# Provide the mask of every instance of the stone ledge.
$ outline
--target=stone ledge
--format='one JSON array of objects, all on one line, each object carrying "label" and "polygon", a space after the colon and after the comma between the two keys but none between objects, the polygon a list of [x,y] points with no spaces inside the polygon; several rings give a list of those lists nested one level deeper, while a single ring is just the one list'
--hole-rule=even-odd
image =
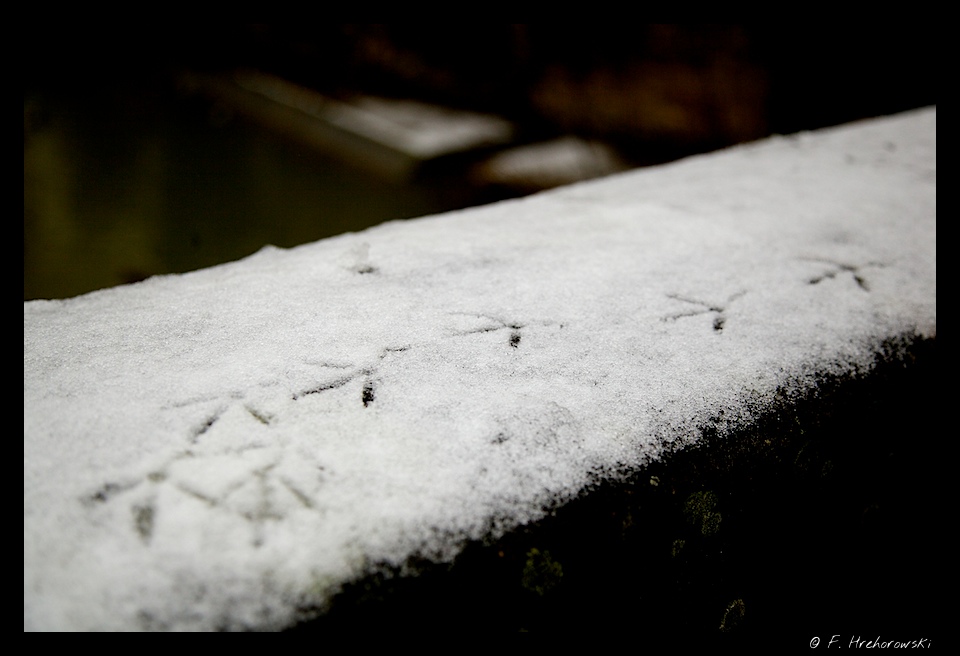
[{"label": "stone ledge", "polygon": [[[741,517],[759,516],[749,467],[755,456],[769,473],[788,462],[806,472],[849,459],[849,431],[830,427],[828,401],[868,403],[879,395],[868,388],[933,359],[936,331],[936,111],[931,109],[825,131],[776,139],[487,207],[394,224],[285,251],[270,248],[240,262],[60,301],[24,303],[24,629],[276,629],[319,616],[319,626],[363,624],[368,616],[410,618],[418,585],[430,587],[452,562],[457,576],[521,576],[521,608],[497,628],[551,628],[599,622],[601,608],[643,616],[643,627],[657,626],[678,602],[656,584],[652,600],[612,607],[611,587],[591,586],[572,563],[597,563],[595,548],[622,548],[604,538],[556,541],[549,536],[587,530],[603,507],[613,517],[596,531],[646,536],[641,526],[658,527],[650,545],[670,538],[671,557],[690,560],[690,599],[701,599],[696,574],[731,576],[714,549]],[[727,629],[766,612],[734,586],[720,586],[717,604],[682,611]],[[651,556],[635,568],[621,557],[607,559],[614,579],[661,581],[662,562]],[[375,610],[362,602],[376,582],[400,595]],[[510,564],[498,573],[481,565],[492,554]],[[756,525],[743,520],[743,545],[756,540]],[[557,613],[585,595],[602,601]],[[671,627],[701,627],[695,618]]]}]

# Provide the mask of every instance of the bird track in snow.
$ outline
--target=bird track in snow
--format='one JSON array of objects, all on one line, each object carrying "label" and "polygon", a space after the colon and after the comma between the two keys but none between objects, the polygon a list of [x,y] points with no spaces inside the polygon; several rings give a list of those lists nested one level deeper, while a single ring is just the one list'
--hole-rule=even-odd
[{"label": "bird track in snow", "polygon": [[712,325],[715,332],[722,332],[727,321],[726,312],[729,304],[746,294],[745,289],[731,295],[722,303],[716,303],[689,296],[673,293],[667,294],[667,297],[685,303],[700,306],[700,309],[694,309],[670,314],[662,317],[662,321],[675,321],[680,318],[696,316],[709,313],[715,313]]}]

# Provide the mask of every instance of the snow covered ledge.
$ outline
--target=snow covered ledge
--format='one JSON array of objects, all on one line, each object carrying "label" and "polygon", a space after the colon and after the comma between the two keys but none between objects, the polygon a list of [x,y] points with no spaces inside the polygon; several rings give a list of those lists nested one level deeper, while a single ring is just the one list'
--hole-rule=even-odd
[{"label": "snow covered ledge", "polygon": [[[668,456],[706,442],[730,442],[793,399],[808,399],[824,381],[868,375],[881,360],[897,360],[936,336],[936,109],[932,108],[818,132],[782,137],[499,204],[387,225],[287,250],[268,247],[245,260],[183,275],[161,277],[68,300],[24,302],[24,629],[276,629],[328,610],[331,599],[352,581],[414,563],[450,563],[470,544],[492,543],[607,482],[645,479]],[[561,570],[544,552],[524,547],[516,559],[527,588],[543,594]],[[686,510],[708,535],[715,499],[706,491],[687,502]],[[724,622],[743,614],[743,599],[731,599]]]}]

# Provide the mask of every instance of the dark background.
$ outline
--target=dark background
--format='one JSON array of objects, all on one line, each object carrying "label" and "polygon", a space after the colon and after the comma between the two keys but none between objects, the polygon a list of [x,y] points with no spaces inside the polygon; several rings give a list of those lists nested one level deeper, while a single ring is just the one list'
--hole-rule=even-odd
[{"label": "dark background", "polygon": [[267,243],[287,247],[394,219],[414,217],[527,193],[536,189],[485,185],[467,174],[473,161],[450,163],[441,175],[398,180],[373,177],[303,143],[281,140],[223,104],[184,90],[185,72],[227,76],[238,69],[263,71],[337,99],[361,93],[420,100],[504,116],[518,125],[517,144],[569,134],[610,144],[630,167],[654,164],[780,133],[813,129],[935,104],[938,55],[931,27],[922,24],[666,25],[615,23],[532,25],[478,24],[326,25],[82,25],[52,29],[32,21],[24,37],[24,299],[65,297],[162,273],[181,272],[244,257]]}]

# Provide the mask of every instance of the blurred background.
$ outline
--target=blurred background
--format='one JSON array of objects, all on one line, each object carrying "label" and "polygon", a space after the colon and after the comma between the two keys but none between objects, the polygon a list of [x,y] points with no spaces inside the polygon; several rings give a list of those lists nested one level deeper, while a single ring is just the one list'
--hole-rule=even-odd
[{"label": "blurred background", "polygon": [[156,275],[188,271],[245,257],[267,244],[288,247],[377,224],[495,201],[782,133],[818,128],[935,104],[938,58],[931,26],[910,23],[875,25],[664,25],[623,23],[600,24],[200,25],[27,27],[22,49],[26,69],[24,99],[24,299],[63,298]]}]

